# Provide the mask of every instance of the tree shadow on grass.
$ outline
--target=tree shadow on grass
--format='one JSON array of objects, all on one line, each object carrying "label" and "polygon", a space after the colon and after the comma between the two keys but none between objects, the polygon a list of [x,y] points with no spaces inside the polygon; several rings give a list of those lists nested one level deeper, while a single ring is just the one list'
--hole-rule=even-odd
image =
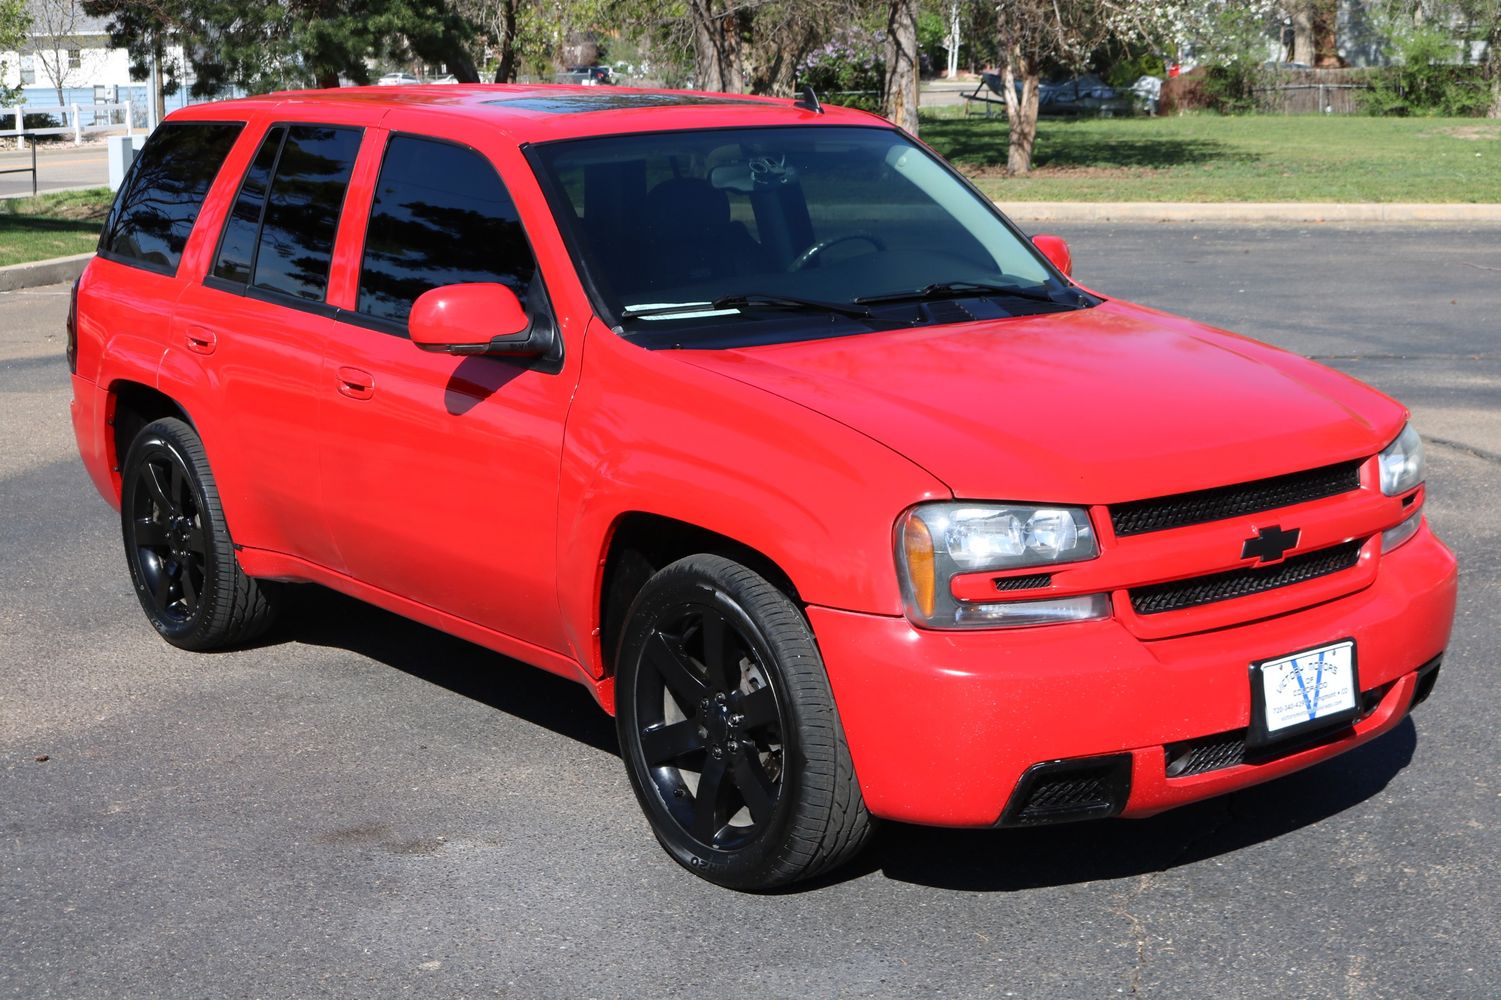
[{"label": "tree shadow on grass", "polygon": [[[1097,122],[1055,122],[1041,123],[1032,163],[1035,168],[1070,169],[1161,169],[1191,165],[1255,162],[1260,157],[1217,140],[1148,134],[1133,128],[1133,134],[1112,134],[1099,128]],[[1008,129],[1004,119],[946,119],[923,123],[922,138],[952,162],[965,169],[989,172],[1006,168]]]}]

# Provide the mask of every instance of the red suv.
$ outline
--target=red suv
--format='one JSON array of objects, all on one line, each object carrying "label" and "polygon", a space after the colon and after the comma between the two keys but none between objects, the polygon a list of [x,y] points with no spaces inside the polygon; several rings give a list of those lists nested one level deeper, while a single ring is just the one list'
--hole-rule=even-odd
[{"label": "red suv", "polygon": [[677,862],[721,885],[762,889],[823,871],[854,855],[878,818],[951,826],[1025,825],[1151,813],[1290,773],[1387,732],[1432,689],[1455,610],[1456,562],[1425,525],[1422,447],[1402,405],[1350,378],[1278,349],[1099,294],[1072,282],[1062,240],[1027,237],[930,150],[877,117],[802,101],[570,87],[447,87],[286,94],[194,107],[170,116],[139,155],[77,289],[70,333],[76,439],[95,485],[120,510],[127,562],[147,619],[168,642],[193,650],[240,644],[268,627],[291,582],[320,583],[580,682],[617,718],[622,754],[651,828]]}]

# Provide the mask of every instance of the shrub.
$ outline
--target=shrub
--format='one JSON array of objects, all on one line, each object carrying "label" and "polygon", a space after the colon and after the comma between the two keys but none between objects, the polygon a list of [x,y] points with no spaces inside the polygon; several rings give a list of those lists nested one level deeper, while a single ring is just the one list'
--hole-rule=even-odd
[{"label": "shrub", "polygon": [[827,102],[880,113],[884,71],[884,33],[850,28],[838,31],[829,42],[809,53],[798,65],[798,86],[809,85]]},{"label": "shrub", "polygon": [[1370,114],[1405,116],[1411,115],[1484,116],[1492,104],[1490,91],[1480,66],[1456,64],[1457,45],[1446,31],[1426,26],[1411,29],[1395,36],[1392,43],[1399,64],[1376,71],[1372,76],[1370,89],[1361,95],[1362,106]]}]

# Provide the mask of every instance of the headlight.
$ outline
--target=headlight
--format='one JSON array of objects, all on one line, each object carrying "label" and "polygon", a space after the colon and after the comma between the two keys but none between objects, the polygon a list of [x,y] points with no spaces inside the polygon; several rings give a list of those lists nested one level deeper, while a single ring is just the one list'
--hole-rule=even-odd
[{"label": "headlight", "polygon": [[1109,614],[1108,596],[1101,594],[1034,600],[1009,600],[989,602],[959,602],[952,597],[951,579],[958,574],[1048,566],[1094,558],[1099,550],[1087,513],[1080,508],[952,503],[921,504],[907,512],[897,524],[897,558],[908,617],[916,624],[938,628],[986,628],[1040,624],[1105,617]]},{"label": "headlight", "polygon": [[1380,486],[1384,495],[1395,496],[1406,492],[1424,481],[1424,463],[1422,442],[1417,432],[1408,424],[1399,435],[1379,456]]}]

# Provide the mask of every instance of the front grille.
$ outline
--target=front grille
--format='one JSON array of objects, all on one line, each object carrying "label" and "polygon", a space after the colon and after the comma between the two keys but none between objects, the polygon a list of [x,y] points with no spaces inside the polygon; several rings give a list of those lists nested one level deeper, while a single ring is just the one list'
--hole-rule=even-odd
[{"label": "front grille", "polygon": [[1130,589],[1129,594],[1132,607],[1139,615],[1153,615],[1264,592],[1304,582],[1352,568],[1358,560],[1362,542],[1357,541],[1289,558],[1281,563],[1266,567],[1252,567]]},{"label": "front grille", "polygon": [[1169,745],[1165,748],[1166,776],[1170,778],[1190,776],[1240,765],[1246,761],[1246,742],[1247,730],[1241,729],[1192,741]]},{"label": "front grille", "polygon": [[1109,510],[1116,536],[1138,535],[1267,511],[1341,494],[1358,488],[1360,461],[1353,461],[1302,472],[1240,484],[1115,505]]},{"label": "front grille", "polygon": [[1000,592],[1044,588],[1051,585],[1051,574],[1042,573],[1019,576],[995,578],[994,583],[995,589]]}]

